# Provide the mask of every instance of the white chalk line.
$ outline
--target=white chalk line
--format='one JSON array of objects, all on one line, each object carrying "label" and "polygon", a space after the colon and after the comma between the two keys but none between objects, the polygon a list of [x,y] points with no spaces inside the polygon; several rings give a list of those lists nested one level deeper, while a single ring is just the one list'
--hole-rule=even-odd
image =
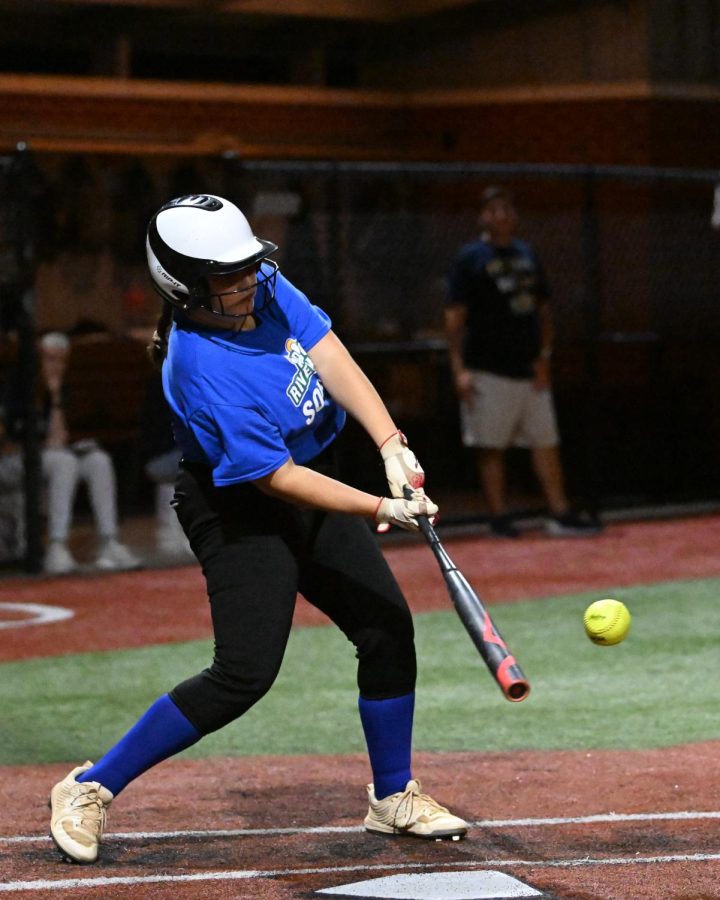
[{"label": "white chalk line", "polygon": [[4,602],[0,602],[0,614],[4,612],[21,613],[29,617],[21,619],[0,619],[0,629],[18,628],[57,622],[71,618],[75,615],[74,611],[63,607],[44,604]]},{"label": "white chalk line", "polygon": [[[564,825],[607,823],[713,819],[720,819],[720,811],[678,811],[676,812],[638,813],[623,814],[614,812],[576,817],[553,817],[498,820],[489,819],[470,822],[472,827],[489,828],[537,827]],[[128,841],[140,840],[258,836],[270,836],[301,834],[348,834],[365,832],[364,826],[317,826],[311,827],[221,829],[211,830],[183,830],[144,832],[106,832],[105,839],[116,839]],[[49,835],[0,836],[0,845],[8,844],[50,841]]]},{"label": "white chalk line", "polygon": [[97,887],[102,888],[123,885],[131,885],[212,881],[230,881],[310,875],[334,875],[346,873],[368,873],[381,871],[418,870],[509,868],[525,867],[536,868],[568,868],[589,866],[655,864],[679,862],[700,862],[720,860],[719,854],[690,854],[641,857],[591,858],[543,860],[503,859],[469,860],[453,863],[408,863],[269,870],[234,870],[177,875],[129,876],[22,881],[0,882],[0,892],[44,890],[62,890]]},{"label": "white chalk line", "polygon": [[[514,867],[557,868],[719,861],[720,853],[696,853],[692,854],[634,857],[516,860],[468,860],[450,863],[407,863],[267,870],[234,870],[175,875],[96,877],[50,880],[43,879],[22,881],[0,882],[0,892],[43,890],[61,890],[128,885],[214,881],[233,881],[321,874],[329,876],[347,873],[368,873],[387,871],[468,868],[510,868]],[[719,811],[680,811],[661,813],[637,813],[629,814],[609,813],[575,817],[554,817],[499,820],[479,820],[471,824],[476,827],[494,828],[531,827],[607,823],[720,819]],[[343,834],[364,832],[363,826],[319,826],[302,828],[230,829],[145,832],[119,832],[108,834],[107,838],[129,841],[137,840],[267,836],[298,834]],[[0,837],[0,844],[49,842],[51,838],[42,835]]]}]

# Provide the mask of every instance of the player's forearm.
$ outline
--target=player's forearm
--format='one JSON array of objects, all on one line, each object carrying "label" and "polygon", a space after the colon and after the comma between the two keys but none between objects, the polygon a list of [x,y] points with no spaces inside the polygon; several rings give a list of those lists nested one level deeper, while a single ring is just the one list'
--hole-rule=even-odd
[{"label": "player's forearm", "polygon": [[309,355],[325,387],[335,400],[354,418],[359,422],[379,447],[397,428],[378,392],[338,338],[331,332],[310,351]]},{"label": "player's forearm", "polygon": [[330,511],[344,512],[363,516],[372,517],[377,509],[379,498],[374,495],[364,492],[310,469],[289,461],[272,473],[253,482],[263,492],[295,504],[309,506]]}]

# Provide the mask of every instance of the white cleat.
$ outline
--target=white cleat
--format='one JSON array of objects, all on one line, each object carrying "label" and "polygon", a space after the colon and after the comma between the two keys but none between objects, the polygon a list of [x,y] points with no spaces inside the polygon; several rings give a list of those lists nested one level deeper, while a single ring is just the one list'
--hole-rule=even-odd
[{"label": "white cleat", "polygon": [[60,782],[53,787],[50,797],[51,817],[50,832],[53,840],[64,858],[72,862],[88,864],[96,861],[106,822],[106,811],[113,799],[113,794],[96,782],[77,782],[75,777],[93,767],[90,761],[74,769]]},{"label": "white cleat", "polygon": [[391,834],[406,835],[433,840],[451,839],[458,840],[466,835],[468,828],[467,823],[440,805],[428,795],[422,793],[419,781],[410,780],[404,791],[393,794],[381,800],[375,798],[373,785],[368,785],[369,810],[364,822],[367,831],[378,834]]}]

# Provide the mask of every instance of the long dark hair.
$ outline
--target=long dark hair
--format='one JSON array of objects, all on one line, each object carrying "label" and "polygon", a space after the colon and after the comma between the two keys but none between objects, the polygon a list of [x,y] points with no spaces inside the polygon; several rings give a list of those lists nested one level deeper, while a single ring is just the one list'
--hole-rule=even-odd
[{"label": "long dark hair", "polygon": [[150,344],[146,347],[149,358],[156,368],[160,369],[167,354],[168,342],[168,333],[173,321],[173,306],[169,301],[164,300],[161,312],[154,332]]}]

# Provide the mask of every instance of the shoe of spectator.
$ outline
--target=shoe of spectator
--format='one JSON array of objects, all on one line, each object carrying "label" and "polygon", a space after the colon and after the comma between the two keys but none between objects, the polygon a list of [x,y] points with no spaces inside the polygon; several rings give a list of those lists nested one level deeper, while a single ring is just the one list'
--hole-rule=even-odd
[{"label": "shoe of spectator", "polygon": [[184,536],[180,537],[174,534],[169,535],[158,533],[156,543],[157,551],[164,556],[173,557],[179,559],[194,559],[194,555],[187,540]]},{"label": "shoe of spectator", "polygon": [[578,537],[596,535],[603,530],[602,524],[588,516],[573,512],[569,512],[563,515],[550,517],[546,520],[544,530],[546,535],[553,537]]},{"label": "shoe of spectator", "polygon": [[178,523],[174,524],[169,524],[158,527],[156,531],[156,546],[159,553],[168,556],[194,558],[189,542],[187,538]]},{"label": "shoe of spectator", "polygon": [[65,543],[61,541],[51,541],[46,550],[44,561],[44,571],[48,574],[67,574],[77,570],[78,565]]},{"label": "shoe of spectator", "polygon": [[489,522],[489,527],[490,535],[495,538],[514,539],[520,537],[520,533],[508,515],[492,517]]},{"label": "shoe of spectator", "polygon": [[141,561],[124,545],[114,538],[110,538],[104,542],[95,561],[95,565],[98,569],[105,570],[127,570],[141,567]]}]

